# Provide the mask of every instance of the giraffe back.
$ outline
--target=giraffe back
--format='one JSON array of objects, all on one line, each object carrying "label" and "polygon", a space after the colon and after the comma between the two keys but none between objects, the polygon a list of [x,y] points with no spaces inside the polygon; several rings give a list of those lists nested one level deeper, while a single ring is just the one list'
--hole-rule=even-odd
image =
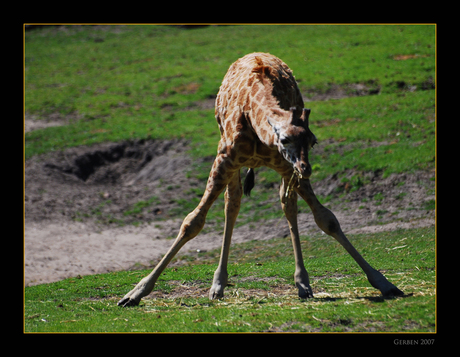
[{"label": "giraffe back", "polygon": [[291,70],[282,60],[268,53],[252,53],[241,58],[231,65],[224,78],[216,99],[215,113],[221,134],[221,138],[218,148],[218,153],[226,155],[228,165],[234,169],[244,166],[252,168],[263,166],[271,167],[281,174],[293,169],[290,164],[279,154],[274,132],[268,121],[267,117],[277,120],[284,120],[291,117],[290,107],[303,108],[303,100]]},{"label": "giraffe back", "polygon": [[296,105],[299,109],[303,108],[303,100],[292,72],[286,64],[278,58],[268,53],[251,53],[239,59],[231,65],[223,81],[216,99],[216,118],[219,124],[233,114],[242,112],[248,114],[250,118],[252,126],[260,125],[264,115],[267,111],[272,115],[278,115],[280,109],[286,111]]}]

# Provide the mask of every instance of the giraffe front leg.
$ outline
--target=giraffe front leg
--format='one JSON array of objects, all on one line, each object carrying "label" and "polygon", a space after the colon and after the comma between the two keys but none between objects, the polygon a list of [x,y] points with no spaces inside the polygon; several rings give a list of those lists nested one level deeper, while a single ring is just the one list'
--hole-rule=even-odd
[{"label": "giraffe front leg", "polygon": [[386,279],[382,274],[372,267],[367,262],[351,244],[342,231],[339,223],[334,214],[327,208],[320,204],[313,192],[309,180],[301,180],[300,187],[296,188],[297,191],[301,197],[305,200],[312,210],[315,221],[320,229],[337,240],[342,245],[358,264],[367,276],[368,280],[373,287],[381,291],[381,292],[384,297],[405,295],[404,293]]},{"label": "giraffe front leg", "polygon": [[158,278],[173,258],[179,251],[185,243],[195,237],[203,227],[205,221],[206,213],[197,208],[186,217],[183,222],[178,236],[164,257],[151,273],[140,281],[136,286],[136,287],[126,294],[118,303],[118,305],[124,307],[137,306],[142,298],[149,294],[153,289]]},{"label": "giraffe front leg", "polygon": [[239,212],[242,194],[241,178],[238,172],[233,175],[231,182],[228,184],[225,196],[225,224],[220,261],[218,267],[215,272],[213,282],[209,294],[210,300],[214,299],[223,298],[224,290],[227,284],[228,278],[227,266],[232,234],[236,219]]},{"label": "giraffe front leg", "polygon": [[232,175],[226,168],[225,161],[220,154],[218,155],[211,170],[207,184],[206,190],[199,204],[184,220],[182,224],[178,235],[171,247],[161,261],[149,275],[141,280],[138,284],[119,301],[117,305],[125,307],[138,305],[141,299],[152,291],[158,278],[173,258],[187,242],[197,236],[204,226],[207,213],[209,209],[228,183]]},{"label": "giraffe front leg", "polygon": [[313,298],[313,293],[311,288],[307,271],[304,265],[301,249],[297,220],[297,195],[295,192],[291,192],[286,195],[286,191],[288,187],[289,178],[283,178],[282,184],[280,188],[280,197],[282,208],[288,222],[290,228],[291,238],[293,246],[295,258],[295,269],[294,278],[296,286],[298,289],[298,296],[301,298]]}]

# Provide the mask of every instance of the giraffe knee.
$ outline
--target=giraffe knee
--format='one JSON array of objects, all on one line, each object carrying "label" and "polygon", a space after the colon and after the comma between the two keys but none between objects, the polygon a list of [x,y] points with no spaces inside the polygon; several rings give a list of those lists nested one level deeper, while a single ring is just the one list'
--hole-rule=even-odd
[{"label": "giraffe knee", "polygon": [[180,238],[187,241],[197,236],[204,226],[206,216],[201,212],[196,212],[194,211],[188,215],[184,220],[181,226],[180,233]]},{"label": "giraffe knee", "polygon": [[323,209],[315,215],[315,221],[320,229],[329,235],[333,235],[339,233],[341,230],[340,225],[334,214],[329,210],[328,209],[323,207]]}]

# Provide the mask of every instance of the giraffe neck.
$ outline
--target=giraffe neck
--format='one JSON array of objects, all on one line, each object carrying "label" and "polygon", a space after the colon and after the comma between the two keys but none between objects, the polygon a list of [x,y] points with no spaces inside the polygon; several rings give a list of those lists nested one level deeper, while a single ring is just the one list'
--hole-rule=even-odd
[{"label": "giraffe neck", "polygon": [[250,124],[256,134],[261,142],[265,145],[271,148],[277,147],[277,143],[278,139],[273,130],[267,119],[268,116],[276,121],[280,121],[289,120],[290,116],[290,112],[284,110],[280,108],[277,105],[273,106],[269,106],[264,103],[253,103],[250,110],[247,113],[247,117]]}]

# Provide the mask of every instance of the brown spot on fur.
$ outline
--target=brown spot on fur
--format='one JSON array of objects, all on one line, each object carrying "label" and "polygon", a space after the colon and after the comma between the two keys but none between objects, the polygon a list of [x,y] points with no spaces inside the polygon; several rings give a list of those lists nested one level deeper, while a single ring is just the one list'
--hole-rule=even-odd
[{"label": "brown spot on fur", "polygon": [[263,69],[264,65],[263,61],[260,57],[256,56],[254,59],[256,65],[253,69],[252,71],[255,72],[259,72]]},{"label": "brown spot on fur", "polygon": [[272,150],[266,146],[261,144],[259,145],[257,145],[257,155],[265,157],[271,157],[273,154]]},{"label": "brown spot on fur", "polygon": [[219,191],[222,190],[225,185],[221,183],[216,183],[214,186],[215,189]]},{"label": "brown spot on fur", "polygon": [[246,87],[246,83],[244,81],[240,81],[242,82],[238,85],[238,89],[236,89],[240,92],[244,88]]},{"label": "brown spot on fur", "polygon": [[245,154],[250,155],[252,156],[253,152],[253,148],[251,144],[249,143],[243,143],[239,145],[237,149],[238,149],[238,151]]},{"label": "brown spot on fur", "polygon": [[254,99],[259,103],[263,103],[263,102],[265,98],[265,94],[262,90],[260,91],[259,91]]},{"label": "brown spot on fur", "polygon": [[258,86],[256,85],[254,85],[251,90],[251,94],[252,98],[254,98],[259,90]]},{"label": "brown spot on fur", "polygon": [[226,107],[227,105],[227,95],[225,94],[221,96],[220,95],[221,101],[221,102],[219,106]]},{"label": "brown spot on fur", "polygon": [[225,131],[228,133],[230,133],[232,129],[232,124],[230,120],[227,120],[225,124]]},{"label": "brown spot on fur", "polygon": [[249,78],[247,84],[248,87],[251,87],[253,84],[255,77],[256,76],[253,75],[249,76]]},{"label": "brown spot on fur", "polygon": [[269,77],[275,77],[277,76],[277,72],[270,65],[266,65],[263,60],[259,57],[255,57],[254,59],[255,61],[255,65],[252,71],[253,72],[258,74],[259,75],[259,79],[262,80],[264,76]]},{"label": "brown spot on fur", "polygon": [[217,170],[215,170],[212,174],[212,178],[215,180],[221,181],[223,178],[221,173]]},{"label": "brown spot on fur", "polygon": [[[234,150],[231,146],[227,146],[227,157],[233,160],[235,159],[237,154],[236,150]],[[224,163],[224,167],[225,165],[228,169],[228,167],[232,165],[231,164],[227,159]]]},{"label": "brown spot on fur", "polygon": [[246,87],[243,87],[240,91],[238,97],[237,103],[239,106],[243,106],[247,98],[247,91],[248,91]]},{"label": "brown spot on fur", "polygon": [[260,134],[262,138],[265,138],[267,134],[267,131],[265,129],[261,128],[260,130]]},{"label": "brown spot on fur", "polygon": [[274,163],[275,166],[280,166],[280,165],[282,161],[283,160],[281,156],[279,156],[275,158],[273,163]]}]

